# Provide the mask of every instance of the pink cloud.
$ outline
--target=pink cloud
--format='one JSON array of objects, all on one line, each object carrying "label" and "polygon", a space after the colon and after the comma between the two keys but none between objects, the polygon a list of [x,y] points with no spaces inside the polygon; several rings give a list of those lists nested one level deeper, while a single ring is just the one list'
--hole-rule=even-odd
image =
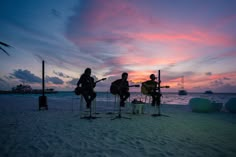
[{"label": "pink cloud", "polygon": [[[82,53],[90,54],[97,58],[102,57],[98,52],[103,52],[103,63],[95,67],[111,67],[107,75],[117,74],[127,70],[130,74],[130,78],[134,81],[144,80],[149,73],[153,71],[147,67],[154,67],[158,65],[168,65],[182,62],[197,58],[206,55],[210,55],[216,53],[211,49],[219,50],[230,47],[235,47],[236,43],[236,40],[233,35],[220,31],[216,31],[217,27],[214,28],[208,27],[204,24],[198,25],[191,23],[191,19],[186,19],[178,23],[170,19],[165,19],[146,10],[131,1],[101,0],[91,2],[89,1],[83,1],[84,4],[74,16],[72,16],[69,22],[67,38],[78,45]],[[208,83],[206,76],[202,77],[197,77],[193,74],[193,78],[189,76],[189,83],[185,84],[190,88],[196,87],[197,85],[204,86]],[[220,23],[222,28],[229,24],[233,21],[234,17],[231,17]],[[235,57],[235,52],[227,52],[218,57]],[[133,70],[135,66],[141,68],[138,70]]]},{"label": "pink cloud", "polygon": [[183,32],[163,33],[141,33],[143,32],[135,33],[129,33],[129,37],[135,39],[144,41],[149,42],[155,41],[159,41],[171,44],[174,43],[182,41],[185,41],[194,43],[198,43],[202,45],[211,46],[211,45],[220,46],[234,46],[236,43],[236,39],[226,35],[222,35],[218,33],[211,33],[204,31],[206,30],[200,30],[199,27],[196,31],[188,33]]}]

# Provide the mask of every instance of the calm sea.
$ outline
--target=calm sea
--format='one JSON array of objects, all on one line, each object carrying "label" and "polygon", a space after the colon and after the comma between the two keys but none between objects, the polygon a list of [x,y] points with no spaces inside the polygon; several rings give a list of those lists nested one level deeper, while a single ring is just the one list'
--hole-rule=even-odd
[{"label": "calm sea", "polygon": [[[194,93],[188,93],[188,95],[180,96],[179,97],[178,93],[162,93],[161,102],[163,104],[176,104],[187,105],[190,99],[195,97],[206,98],[212,101],[223,103],[226,103],[230,98],[235,97],[236,97],[236,93],[216,93],[212,94]],[[52,98],[55,99],[71,99],[75,97],[78,97],[73,93],[75,92],[59,92],[55,94],[47,94],[48,99]],[[115,100],[114,96],[108,92],[97,92],[97,96],[96,100],[99,101],[110,102]],[[132,92],[130,98],[131,102],[134,99],[140,100],[144,101],[145,97],[145,96],[140,93],[136,92]],[[32,97],[37,97],[40,95],[34,94],[31,95],[29,94],[25,95],[21,95],[19,96]]]}]

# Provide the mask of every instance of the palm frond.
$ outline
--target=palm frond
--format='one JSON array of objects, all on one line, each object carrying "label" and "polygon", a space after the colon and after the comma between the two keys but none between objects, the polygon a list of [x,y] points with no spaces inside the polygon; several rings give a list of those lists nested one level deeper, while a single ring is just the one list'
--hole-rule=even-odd
[{"label": "palm frond", "polygon": [[[5,43],[0,41],[0,45],[2,45],[6,47],[13,47]],[[1,50],[9,56],[10,56],[10,54],[0,46],[0,50]]]},{"label": "palm frond", "polygon": [[11,47],[11,46],[5,43],[0,41],[0,45],[6,46],[7,47]]},{"label": "palm frond", "polygon": [[0,48],[1,50],[9,56],[10,56],[8,52],[6,51],[1,47]]}]

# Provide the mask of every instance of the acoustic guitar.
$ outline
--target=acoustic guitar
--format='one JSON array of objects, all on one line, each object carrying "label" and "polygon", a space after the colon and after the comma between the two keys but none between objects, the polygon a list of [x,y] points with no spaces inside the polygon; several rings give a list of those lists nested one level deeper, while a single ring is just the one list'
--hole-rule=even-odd
[{"label": "acoustic guitar", "polygon": [[[76,95],[79,95],[83,93],[81,92],[85,89],[82,87],[77,86],[74,91]],[[94,84],[98,83],[98,82],[106,80],[108,78],[102,78],[102,79],[95,81]]]},{"label": "acoustic guitar", "polygon": [[142,83],[141,89],[141,93],[147,95],[151,93],[152,92],[157,89],[156,85],[154,84],[148,84],[147,82],[143,82],[145,83]]},{"label": "acoustic guitar", "polygon": [[[120,92],[120,86],[113,84],[111,84],[110,88],[110,92],[115,95],[115,94],[119,94]],[[128,87],[140,87],[140,85],[129,85]],[[128,88],[127,89],[128,92]]]}]

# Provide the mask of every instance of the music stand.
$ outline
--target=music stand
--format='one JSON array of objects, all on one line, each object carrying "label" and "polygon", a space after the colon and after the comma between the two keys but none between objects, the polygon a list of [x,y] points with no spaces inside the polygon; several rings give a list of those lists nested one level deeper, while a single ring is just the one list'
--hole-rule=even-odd
[{"label": "music stand", "polygon": [[156,100],[155,107],[155,112],[158,107],[158,113],[155,113],[151,115],[154,117],[163,116],[168,117],[170,116],[162,114],[161,113],[160,107],[161,103],[161,95],[162,97],[160,88],[169,88],[169,86],[160,86],[161,81],[160,78],[160,70],[158,70],[158,85],[157,89],[159,94],[158,97],[159,101],[158,99],[158,104]]}]

